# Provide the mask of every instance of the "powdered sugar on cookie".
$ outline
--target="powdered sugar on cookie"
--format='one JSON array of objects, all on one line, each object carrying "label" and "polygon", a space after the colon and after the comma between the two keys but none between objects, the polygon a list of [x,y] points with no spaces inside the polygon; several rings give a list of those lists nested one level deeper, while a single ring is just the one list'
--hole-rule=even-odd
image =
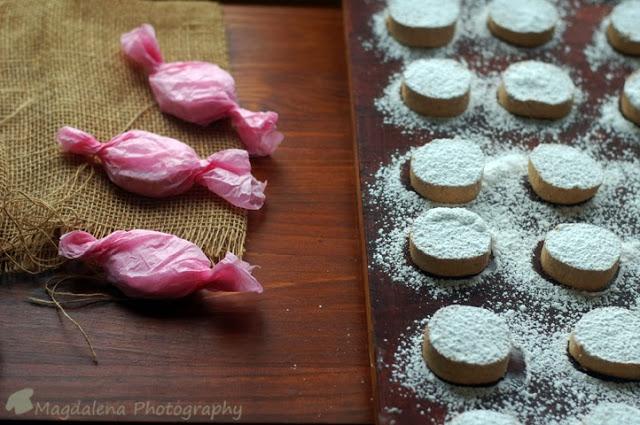
[{"label": "powdered sugar on cookie", "polygon": [[489,18],[499,26],[518,33],[538,33],[548,31],[555,26],[559,18],[556,8],[551,4],[544,0],[494,0],[489,6]]},{"label": "powdered sugar on cookie", "polygon": [[508,328],[503,319],[488,310],[470,306],[452,305],[440,309],[433,315],[428,324],[430,344],[436,351],[448,359],[456,362],[474,365],[487,365],[495,363],[508,357],[511,349],[511,342]]},{"label": "powdered sugar on cookie", "polygon": [[438,99],[451,99],[460,97],[469,92],[472,78],[471,72],[463,65],[456,61],[449,59],[424,59],[412,62],[406,69],[403,74],[404,82],[410,89],[423,96]]},{"label": "powdered sugar on cookie", "polygon": [[580,270],[597,271],[608,270],[619,260],[621,253],[621,243],[619,238],[607,229],[585,223],[572,223],[568,224],[561,224],[547,234],[545,241],[545,248],[553,258],[567,265]]},{"label": "powdered sugar on cookie", "polygon": [[463,208],[433,208],[418,217],[413,224],[411,232],[411,239],[416,247],[423,253],[439,259],[467,259],[481,256],[490,251],[491,243],[491,235],[485,223],[480,216]]},{"label": "powdered sugar on cookie", "polygon": [[571,79],[567,73],[560,68],[554,65],[537,61],[522,61],[509,66],[503,74],[503,83],[507,93],[511,97],[519,101],[533,101],[551,105],[555,105],[567,102],[573,99],[575,91],[575,87]]}]

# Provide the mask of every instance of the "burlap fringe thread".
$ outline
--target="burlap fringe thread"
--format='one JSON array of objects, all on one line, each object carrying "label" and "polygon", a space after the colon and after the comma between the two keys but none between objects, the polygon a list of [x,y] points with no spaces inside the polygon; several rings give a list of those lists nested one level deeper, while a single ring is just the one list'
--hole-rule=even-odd
[{"label": "burlap fringe thread", "polygon": [[[15,236],[9,239],[0,237],[0,271],[5,272],[15,272],[19,271],[34,274],[58,267],[66,261],[57,255],[57,239],[63,233],[80,228],[84,229],[98,238],[103,238],[117,229],[103,223],[87,223],[80,219],[73,209],[64,205],[64,197],[54,204],[49,204],[18,190],[9,190],[0,196],[0,212],[4,225],[12,227],[15,231]],[[247,233],[224,227],[210,229],[186,227],[177,229],[184,237],[212,255],[216,260],[222,258],[228,250],[234,252],[242,252]],[[79,192],[87,181],[92,177],[93,173],[82,183],[78,184],[77,178],[81,171],[80,168],[75,180],[60,190],[67,190],[67,196],[73,196]]]}]

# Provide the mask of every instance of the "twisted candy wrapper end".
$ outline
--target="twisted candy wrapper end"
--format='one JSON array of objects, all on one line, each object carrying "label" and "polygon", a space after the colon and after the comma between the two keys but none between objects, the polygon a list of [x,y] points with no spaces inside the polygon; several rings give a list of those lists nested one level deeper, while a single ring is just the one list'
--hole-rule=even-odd
[{"label": "twisted candy wrapper end", "polygon": [[207,160],[209,169],[198,176],[197,181],[233,205],[245,209],[256,210],[261,208],[265,201],[265,190],[267,183],[258,181],[251,173],[251,166],[247,150],[229,149],[212,154]]},{"label": "twisted candy wrapper end", "polygon": [[264,112],[254,112],[238,107],[231,111],[231,121],[246,148],[251,155],[260,156],[269,156],[275,151],[284,138],[283,134],[277,131],[278,114],[272,111]]},{"label": "twisted candy wrapper end", "polygon": [[193,61],[164,63],[162,55],[152,25],[144,24],[121,36],[121,48],[128,59],[140,67],[148,74],[154,96],[162,111],[189,122],[206,125],[225,117],[230,117],[232,123],[249,153],[258,156],[266,156],[272,154],[284,138],[283,134],[277,131],[278,114],[272,111],[262,112],[254,112],[241,108],[237,103],[235,88],[235,82],[229,73],[216,65],[204,62]]},{"label": "twisted candy wrapper end", "polygon": [[87,156],[96,155],[103,145],[90,134],[75,128],[69,127],[61,127],[57,134],[57,140],[63,151],[66,152]]},{"label": "twisted candy wrapper end", "polygon": [[143,69],[147,74],[151,74],[158,66],[164,62],[156,37],[154,28],[149,24],[144,24],[121,36],[121,44],[122,50],[127,58],[132,62]]},{"label": "twisted candy wrapper end", "polygon": [[115,231],[103,239],[97,239],[87,232],[81,231],[72,231],[61,236],[59,244],[59,255],[67,258],[88,261],[102,266],[106,273],[107,279],[121,290],[127,296],[141,298],[180,298],[201,289],[213,291],[240,292],[252,292],[261,293],[263,289],[259,282],[251,275],[254,267],[228,252],[225,258],[212,267],[209,259],[195,244],[170,234],[146,230]]},{"label": "twisted candy wrapper end", "polygon": [[223,150],[212,155],[205,160],[200,160],[193,149],[178,140],[139,130],[131,130],[117,136],[107,143],[102,144],[91,135],[80,130],[70,127],[64,127],[59,130],[57,138],[63,151],[86,156],[98,156],[111,181],[120,187],[131,192],[150,197],[162,197],[180,194],[190,189],[195,182],[204,186],[231,204],[241,208],[255,210],[259,209],[264,205],[266,183],[260,182],[252,175],[248,152],[240,149]]}]

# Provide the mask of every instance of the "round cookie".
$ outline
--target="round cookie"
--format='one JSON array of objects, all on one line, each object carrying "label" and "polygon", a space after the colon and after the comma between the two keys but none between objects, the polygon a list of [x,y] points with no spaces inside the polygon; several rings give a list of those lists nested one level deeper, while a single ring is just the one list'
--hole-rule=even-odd
[{"label": "round cookie", "polygon": [[418,217],[413,224],[409,237],[409,247],[411,259],[420,269],[437,276],[458,277],[473,275],[481,272],[488,264],[490,260],[492,238],[488,228],[480,216],[463,208],[432,208]]},{"label": "round cookie", "polygon": [[539,46],[549,41],[553,36],[556,24],[559,18],[555,6],[544,0],[494,0],[489,6],[489,10],[487,23],[490,30],[495,36],[507,42],[518,46],[529,47]]},{"label": "round cookie", "polygon": [[469,140],[457,139],[436,139],[415,150],[411,157],[410,170],[410,179],[412,187],[424,197],[439,203],[464,203],[472,201],[479,194],[484,166],[484,156],[478,145]]},{"label": "round cookie", "polygon": [[631,121],[640,126],[640,71],[636,71],[626,79],[620,99],[620,108],[623,115]]},{"label": "round cookie", "polygon": [[528,179],[534,192],[541,198],[546,201],[557,204],[568,205],[580,203],[592,198],[597,192],[603,180],[603,169],[594,159],[577,149],[569,146],[557,144],[540,144],[530,154],[528,164]]},{"label": "round cookie", "polygon": [[471,410],[458,415],[451,420],[447,425],[489,425],[487,424],[496,425],[520,425],[517,419],[512,416],[489,410]]},{"label": "round cookie", "polygon": [[569,353],[584,369],[611,377],[633,380],[640,380],[640,313],[617,307],[596,308],[584,315],[576,324],[569,338]]},{"label": "round cookie", "polygon": [[438,47],[443,46],[450,42],[454,35],[456,23],[460,13],[460,5],[458,0],[390,0],[386,24],[389,32],[396,40],[403,44],[414,47]]},{"label": "round cookie", "polygon": [[404,103],[413,110],[423,115],[433,117],[452,117],[462,114],[466,109],[469,103],[472,74],[465,66],[455,60],[447,59],[420,59],[409,64],[403,74],[403,80],[401,88],[401,93]]},{"label": "round cookie", "polygon": [[582,425],[640,425],[640,409],[620,403],[607,403],[599,403],[591,412],[582,419]]},{"label": "round cookie", "polygon": [[610,22],[607,31],[607,37],[610,44],[617,50],[624,54],[633,55],[640,55],[640,0],[625,1],[617,5],[613,10],[610,16]]},{"label": "round cookie", "polygon": [[440,378],[456,384],[467,385],[478,385],[495,383],[506,374],[512,345],[509,330],[504,320],[491,311],[477,307],[458,305],[452,305],[440,309],[433,315],[425,329],[423,343],[423,357],[430,370]]},{"label": "round cookie", "polygon": [[545,273],[560,283],[583,291],[598,291],[604,289],[614,277],[618,269],[621,252],[621,243],[619,238],[609,230],[589,224],[581,223],[573,223],[571,224],[561,224],[547,234],[544,243],[541,254],[541,265]]},{"label": "round cookie", "polygon": [[554,65],[537,61],[522,61],[510,65],[502,75],[502,81],[498,89],[498,101],[506,109],[513,114],[531,118],[546,119],[559,119],[570,113],[573,103],[575,87],[569,75],[560,68]]}]

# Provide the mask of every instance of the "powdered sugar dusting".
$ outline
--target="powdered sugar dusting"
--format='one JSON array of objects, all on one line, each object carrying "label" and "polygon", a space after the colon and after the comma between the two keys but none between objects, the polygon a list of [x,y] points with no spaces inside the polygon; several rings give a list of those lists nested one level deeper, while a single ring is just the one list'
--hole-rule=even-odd
[{"label": "powdered sugar dusting", "polygon": [[455,23],[458,18],[460,11],[460,4],[459,0],[391,0],[389,3],[389,14],[395,21],[407,27],[422,28],[440,28],[449,26]]},{"label": "powdered sugar dusting", "polygon": [[470,102],[465,113],[453,118],[435,118],[422,116],[405,105],[400,94],[400,89],[402,82],[402,74],[391,75],[389,84],[375,103],[376,108],[383,113],[383,123],[398,126],[407,134],[412,134],[419,130],[424,130],[428,133],[447,131],[455,131],[455,135],[469,139],[483,133],[499,138],[513,131],[517,131],[523,134],[543,134],[554,135],[573,126],[578,116],[577,108],[583,101],[582,91],[576,90],[574,101],[574,108],[566,117],[554,121],[530,119],[516,116],[508,112],[498,103],[497,92],[500,81],[500,74],[496,72],[490,72],[482,76],[472,76]]},{"label": "powdered sugar dusting", "polygon": [[557,144],[541,144],[534,149],[530,156],[531,163],[543,180],[555,187],[563,189],[589,189],[597,187],[602,183],[603,177],[602,167],[592,158],[586,154],[575,148],[570,146]]},{"label": "powdered sugar dusting", "polygon": [[621,244],[618,237],[606,229],[585,223],[572,223],[568,224],[561,224],[547,234],[544,247],[554,259],[579,270],[602,271],[611,269],[619,259],[621,254]]},{"label": "powdered sugar dusting", "polygon": [[411,240],[418,250],[426,254],[439,259],[468,259],[482,256],[490,252],[491,242],[491,236],[484,222],[480,216],[463,208],[441,208],[430,209],[418,217],[413,224],[411,232]]},{"label": "powdered sugar dusting", "polygon": [[[370,49],[375,48],[384,61],[400,59],[406,62],[420,58],[431,57],[451,58],[457,57],[461,49],[465,49],[474,59],[471,69],[483,69],[487,61],[493,58],[508,56],[522,60],[528,57],[531,51],[552,59],[552,49],[561,47],[561,39],[566,26],[563,17],[569,12],[570,2],[556,1],[556,9],[561,18],[557,21],[553,39],[543,46],[523,50],[498,39],[488,30],[487,23],[489,10],[486,0],[467,0],[463,2],[453,39],[448,45],[441,48],[411,48],[396,41],[388,32],[386,26],[388,10],[383,8],[372,17],[371,23],[373,38],[364,41],[364,45]],[[569,46],[561,48],[569,50]]]},{"label": "powdered sugar dusting", "polygon": [[[627,78],[624,87],[624,92],[626,96],[630,102],[636,109],[640,109],[640,72],[635,72]],[[637,24],[640,26],[640,19]]]},{"label": "powdered sugar dusting", "polygon": [[518,425],[519,423],[516,419],[509,415],[487,410],[475,410],[471,411],[465,412],[453,419],[448,425],[489,425],[487,424],[496,425]]},{"label": "powdered sugar dusting", "polygon": [[631,406],[619,403],[601,403],[594,408],[590,414],[583,419],[583,425],[640,425],[640,410]]},{"label": "powdered sugar dusting", "polygon": [[523,102],[532,101],[553,105],[565,103],[573,99],[575,87],[569,76],[560,68],[554,65],[537,61],[522,61],[509,66],[503,75],[503,82],[508,95],[515,99]]},{"label": "powdered sugar dusting", "polygon": [[635,365],[640,365],[640,313],[617,307],[603,307],[591,311],[584,315],[576,324],[572,334],[575,341],[591,356],[611,362]]},{"label": "powdered sugar dusting", "polygon": [[[408,400],[402,405],[403,417],[409,409],[425,416],[425,423],[440,424],[429,412],[433,405],[446,409],[448,419],[471,409],[488,409],[510,414],[529,425],[581,425],[581,418],[599,403],[622,403],[638,407],[640,398],[639,384],[604,381],[577,369],[567,355],[567,339],[578,319],[593,308],[617,306],[637,311],[640,300],[640,185],[640,128],[625,119],[618,108],[623,81],[620,68],[627,74],[640,66],[639,60],[616,53],[606,40],[607,19],[593,31],[593,38],[586,49],[574,40],[561,41],[564,31],[582,20],[578,7],[590,7],[603,13],[606,7],[592,7],[582,0],[554,2],[560,16],[551,42],[533,49],[516,48],[494,37],[487,28],[488,7],[486,1],[464,1],[453,42],[437,49],[413,49],[400,45],[386,32],[384,3],[371,20],[372,38],[363,42],[380,61],[399,61],[391,66],[395,71],[374,103],[387,130],[406,136],[406,145],[391,154],[372,175],[363,175],[363,205],[368,225],[379,231],[369,248],[369,265],[374,276],[382,276],[377,285],[396,285],[399,300],[408,300],[412,304],[392,306],[408,321],[406,331],[379,342],[378,367],[393,380],[389,390]],[[408,255],[408,237],[415,219],[439,204],[424,199],[411,188],[408,179],[409,161],[417,146],[442,137],[460,137],[479,145],[486,159],[479,196],[464,207],[483,218],[492,236],[492,261],[481,274],[469,278],[447,279],[427,275],[414,265]],[[493,387],[462,387],[443,382],[427,368],[422,356],[422,333],[433,314],[434,306],[458,304],[488,308],[507,322],[514,347],[507,376]],[[585,293],[547,280],[540,269],[539,253],[546,234],[561,223],[588,223],[611,230],[622,242],[620,269],[610,286],[601,293]],[[496,95],[502,71],[511,63],[531,59],[560,65],[576,86],[573,109],[567,117],[553,122],[526,119],[512,115],[498,104]],[[541,143],[573,144],[602,166],[602,185],[593,199],[576,206],[551,205],[537,197],[527,182],[527,166],[531,148]],[[425,118],[407,108],[400,97],[401,72],[409,61],[427,58],[448,58],[463,62],[472,73],[470,105],[465,113],[452,119]],[[575,69],[566,66],[576,61]]]},{"label": "powdered sugar dusting", "polygon": [[404,83],[412,90],[426,97],[438,99],[451,99],[460,97],[464,95],[469,91],[471,82],[471,74],[468,69],[458,62],[448,59],[422,59],[413,62],[407,67],[403,74]]},{"label": "powdered sugar dusting", "polygon": [[489,7],[489,15],[494,22],[501,27],[519,33],[540,33],[548,31],[554,27],[559,17],[555,7],[545,0],[494,0]]},{"label": "powdered sugar dusting", "polygon": [[640,43],[640,1],[636,0],[627,0],[617,5],[613,10],[611,16],[611,21],[615,29],[623,35],[623,36],[631,41]]},{"label": "powdered sugar dusting", "polygon": [[489,365],[503,360],[508,357],[511,349],[511,341],[508,328],[504,320],[490,311],[482,308],[458,305],[452,305],[440,309],[433,316],[428,324],[430,345],[441,355],[452,361],[473,365]]},{"label": "powdered sugar dusting", "polygon": [[[500,147],[484,139],[477,141],[487,155],[481,194],[466,207],[483,217],[492,234],[494,260],[481,275],[463,279],[440,279],[424,274],[407,256],[407,238],[415,217],[437,205],[422,198],[410,188],[402,175],[414,148],[393,157],[389,163],[381,167],[366,188],[365,209],[375,212],[379,236],[374,242],[370,267],[383,271],[391,284],[405,285],[416,291],[418,296],[433,300],[446,299],[448,303],[466,304],[480,295],[487,300],[484,306],[496,312],[507,321],[514,343],[526,361],[526,372],[511,372],[493,388],[465,388],[444,383],[426,368],[421,354],[422,332],[430,317],[419,320],[399,337],[395,360],[389,364],[394,380],[419,398],[445,404],[451,416],[458,412],[475,408],[513,411],[523,418],[535,418],[529,423],[544,425],[566,424],[569,418],[585,412],[596,401],[636,403],[640,396],[640,388],[634,384],[607,383],[576,370],[566,355],[567,338],[573,325],[582,314],[593,308],[610,305],[634,307],[640,299],[640,239],[640,162],[635,159],[599,159],[605,169],[603,186],[591,201],[577,206],[555,206],[538,199],[531,191],[527,182],[527,151],[516,147]],[[539,273],[533,256],[546,233],[560,223],[585,222],[611,229],[623,242],[621,266],[617,277],[605,291],[596,294],[582,293],[547,280]],[[547,396],[541,400],[534,395],[543,390]]]},{"label": "powdered sugar dusting", "polygon": [[599,27],[595,29],[591,43],[586,47],[584,52],[588,62],[592,71],[596,72],[601,68],[607,66],[611,67],[622,66],[628,67],[633,69],[640,67],[640,58],[624,55],[616,51],[610,44],[607,38],[607,29],[610,23],[610,18],[606,17],[602,22]]},{"label": "powdered sugar dusting", "polygon": [[601,101],[599,112],[599,116],[597,120],[594,124],[594,130],[603,130],[609,133],[613,133],[625,139],[636,142],[640,139],[640,127],[636,125],[625,117],[620,110],[620,99],[618,94],[607,97]]},{"label": "powdered sugar dusting", "polygon": [[461,187],[473,185],[481,179],[484,166],[484,156],[480,148],[474,143],[464,139],[458,138],[454,139],[436,139],[414,151],[411,161],[411,169],[413,174],[422,181],[436,186]]}]

